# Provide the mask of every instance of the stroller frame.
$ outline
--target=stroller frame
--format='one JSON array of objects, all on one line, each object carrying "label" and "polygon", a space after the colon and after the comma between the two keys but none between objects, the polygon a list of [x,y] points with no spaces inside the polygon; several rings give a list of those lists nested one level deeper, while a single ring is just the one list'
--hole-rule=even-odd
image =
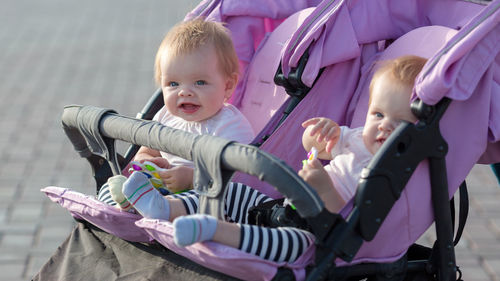
[{"label": "stroller frame", "polygon": [[[412,111],[420,119],[417,124],[404,123],[397,128],[367,168],[368,172],[363,175],[351,215],[345,220],[338,215],[329,213],[324,209],[313,217],[305,217],[309,222],[317,239],[316,266],[308,268],[308,280],[321,280],[336,276],[350,277],[361,276],[386,276],[386,280],[401,280],[390,276],[400,278],[408,273],[423,273],[435,276],[436,280],[455,280],[457,268],[455,261],[453,238],[454,229],[449,204],[445,156],[447,152],[447,145],[439,131],[439,122],[451,101],[446,98],[434,106],[429,106],[418,100],[412,104]],[[346,261],[351,261],[364,240],[369,241],[374,237],[381,224],[396,201],[415,168],[423,159],[429,159],[431,176],[432,194],[436,227],[437,240],[431,256],[414,260],[406,260],[407,256],[393,263],[382,266],[378,264],[361,264],[350,266],[349,269],[334,267],[334,259],[340,258]],[[113,139],[121,137],[106,129],[106,116],[120,117],[114,113],[104,109],[97,124],[105,146],[100,148],[106,153],[99,155],[88,152],[86,142],[82,142],[80,130],[71,125],[76,123],[69,111],[73,111],[75,107],[66,107],[63,122],[66,133],[75,147],[90,163],[98,189],[114,171],[121,171],[133,156],[139,144],[131,145],[124,158],[116,154]],[[145,118],[152,118],[154,111],[161,107],[161,91],[156,91],[138,116]],[[282,269],[276,276],[276,280],[286,280],[291,272]],[[379,194],[392,194],[391,198],[383,197]],[[383,188],[388,192],[375,192]],[[426,250],[427,255],[432,251]],[[132,141],[121,138],[125,141]]]}]

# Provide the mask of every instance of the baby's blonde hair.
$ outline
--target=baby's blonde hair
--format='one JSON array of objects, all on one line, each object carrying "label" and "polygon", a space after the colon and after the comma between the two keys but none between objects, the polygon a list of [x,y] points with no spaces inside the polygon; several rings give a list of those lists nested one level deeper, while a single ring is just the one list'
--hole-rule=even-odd
[{"label": "baby's blonde hair", "polygon": [[427,61],[427,59],[418,56],[410,55],[405,55],[407,56],[402,56],[395,59],[381,62],[381,66],[378,68],[374,74],[369,87],[370,95],[370,102],[371,100],[371,94],[373,90],[374,85],[382,75],[386,74],[390,75],[387,77],[394,82],[398,83],[403,86],[413,88],[417,75],[418,75]]},{"label": "baby's blonde hair", "polygon": [[161,72],[160,63],[163,55],[167,49],[172,56],[187,54],[203,46],[208,46],[213,45],[218,59],[218,65],[223,74],[228,77],[235,73],[239,74],[239,63],[233,43],[228,30],[222,23],[210,21],[206,21],[202,19],[195,19],[188,21],[179,23],[168,32],[160,45],[155,58],[155,82],[161,86]]}]

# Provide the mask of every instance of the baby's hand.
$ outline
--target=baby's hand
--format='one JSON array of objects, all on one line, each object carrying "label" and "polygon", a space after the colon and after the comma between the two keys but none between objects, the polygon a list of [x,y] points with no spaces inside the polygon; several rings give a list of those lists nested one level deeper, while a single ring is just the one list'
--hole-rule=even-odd
[{"label": "baby's hand", "polygon": [[170,168],[170,164],[169,164],[168,160],[162,157],[152,157],[154,158],[142,159],[138,162],[143,163],[146,161],[148,161],[153,163],[159,167],[159,168],[166,169]]},{"label": "baby's hand", "polygon": [[315,159],[304,165],[304,166],[298,173],[318,194],[323,201],[327,210],[333,213],[337,213],[346,203],[339,194],[335,188],[333,183],[328,173],[324,168],[319,160]]},{"label": "baby's hand", "polygon": [[299,170],[298,175],[304,179],[307,183],[317,191],[320,196],[329,192],[334,188],[330,177],[318,159],[314,159],[305,164],[301,170]]},{"label": "baby's hand", "polygon": [[[306,151],[310,150],[312,146],[316,147],[321,155],[321,152],[325,151],[327,155],[330,155],[331,151],[337,142],[340,135],[340,129],[337,123],[331,119],[319,117],[309,119],[302,123],[302,127],[306,128],[302,140]],[[326,159],[330,159],[324,157],[319,158]]]},{"label": "baby's hand", "polygon": [[159,172],[161,178],[162,178],[163,182],[168,190],[175,193],[187,190],[192,189],[193,175],[194,171],[193,168],[188,167],[184,166],[176,166],[164,171]]}]

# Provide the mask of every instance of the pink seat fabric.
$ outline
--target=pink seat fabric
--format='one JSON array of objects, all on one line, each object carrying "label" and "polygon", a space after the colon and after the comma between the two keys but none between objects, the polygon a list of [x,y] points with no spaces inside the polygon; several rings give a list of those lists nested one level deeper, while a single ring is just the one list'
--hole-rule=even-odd
[{"label": "pink seat fabric", "polygon": [[143,229],[136,226],[135,222],[143,217],[139,215],[123,211],[97,200],[94,196],[86,195],[70,189],[60,187],[50,186],[41,189],[49,198],[49,199],[65,208],[77,219],[82,219],[91,223],[105,231],[123,239],[134,242],[149,242],[153,241],[151,237]]}]

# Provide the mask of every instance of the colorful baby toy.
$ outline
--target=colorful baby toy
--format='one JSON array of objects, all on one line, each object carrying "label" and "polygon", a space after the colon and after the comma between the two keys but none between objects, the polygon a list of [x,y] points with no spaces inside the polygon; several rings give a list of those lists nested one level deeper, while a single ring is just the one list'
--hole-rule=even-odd
[{"label": "colorful baby toy", "polygon": [[166,169],[164,169],[159,167],[155,164],[149,161],[142,163],[135,161],[131,161],[129,171],[129,173],[136,172],[136,171],[141,172],[146,175],[149,179],[152,185],[163,195],[168,195],[172,193],[167,190],[165,185],[164,185],[158,172]]},{"label": "colorful baby toy", "polygon": [[307,159],[306,159],[302,161],[303,165],[305,165],[309,163],[309,162],[315,160],[313,159],[317,159],[318,155],[318,150],[314,147],[312,147],[310,151],[309,151],[307,155]]}]

